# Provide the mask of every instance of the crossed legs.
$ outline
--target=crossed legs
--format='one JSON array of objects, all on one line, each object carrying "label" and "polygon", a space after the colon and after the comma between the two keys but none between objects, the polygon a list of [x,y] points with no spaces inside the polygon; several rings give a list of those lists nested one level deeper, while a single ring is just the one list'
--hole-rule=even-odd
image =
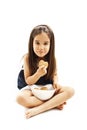
[{"label": "crossed legs", "polygon": [[55,108],[55,107],[59,109],[62,109],[64,104],[65,104],[67,100],[71,98],[74,94],[74,92],[73,88],[67,87],[61,87],[60,91],[54,96],[50,99],[46,101],[42,101],[38,99],[34,96],[32,95],[31,91],[27,90],[25,90],[21,91],[17,97],[17,102],[21,105],[30,109],[27,109],[25,113],[27,119],[28,118],[29,118],[36,115],[49,110]]}]

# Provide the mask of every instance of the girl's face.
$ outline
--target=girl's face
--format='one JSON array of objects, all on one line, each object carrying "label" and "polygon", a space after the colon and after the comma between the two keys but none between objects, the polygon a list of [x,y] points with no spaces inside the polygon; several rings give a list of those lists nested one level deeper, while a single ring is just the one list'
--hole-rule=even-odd
[{"label": "girl's face", "polygon": [[47,56],[48,51],[49,53],[50,45],[50,40],[47,34],[43,32],[40,34],[36,35],[33,41],[33,50],[36,55],[41,58],[43,58],[46,54]]}]

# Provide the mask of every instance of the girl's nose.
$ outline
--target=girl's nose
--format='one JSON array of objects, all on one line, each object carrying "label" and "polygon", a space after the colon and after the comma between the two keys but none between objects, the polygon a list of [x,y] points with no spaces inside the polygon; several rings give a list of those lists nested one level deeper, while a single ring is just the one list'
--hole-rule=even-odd
[{"label": "girl's nose", "polygon": [[44,49],[44,46],[42,45],[40,45],[40,49]]}]

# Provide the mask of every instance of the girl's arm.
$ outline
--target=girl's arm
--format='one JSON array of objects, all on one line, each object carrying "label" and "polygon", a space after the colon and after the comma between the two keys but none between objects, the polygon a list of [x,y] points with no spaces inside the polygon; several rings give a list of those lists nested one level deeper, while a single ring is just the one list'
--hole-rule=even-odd
[{"label": "girl's arm", "polygon": [[53,78],[53,84],[57,84],[58,83],[58,79],[57,70],[57,61],[55,57],[56,66],[55,71]]},{"label": "girl's arm", "polygon": [[58,78],[57,71],[56,69],[54,74],[53,81],[53,87],[58,91],[60,89],[60,85],[58,85]]},{"label": "girl's arm", "polygon": [[43,66],[39,67],[35,73],[31,76],[30,75],[29,67],[28,63],[29,65],[28,59],[29,61],[28,56],[29,55],[25,55],[24,58],[24,75],[26,83],[30,85],[34,84],[38,81],[40,77],[44,76],[47,72],[46,68]]},{"label": "girl's arm", "polygon": [[56,68],[53,78],[53,84],[57,84],[58,83],[58,79],[57,70]]},{"label": "girl's arm", "polygon": [[56,72],[53,79],[53,88],[56,89],[57,92],[60,88],[60,85],[58,85],[58,78]]}]

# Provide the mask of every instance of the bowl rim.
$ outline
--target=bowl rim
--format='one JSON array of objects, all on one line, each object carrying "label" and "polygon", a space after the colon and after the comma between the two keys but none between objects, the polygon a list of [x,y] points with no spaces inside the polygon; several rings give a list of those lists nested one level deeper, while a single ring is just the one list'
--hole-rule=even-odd
[{"label": "bowl rim", "polygon": [[[34,89],[39,87],[37,86],[35,86],[31,88],[31,90],[34,96],[36,96],[38,99],[43,100],[47,100],[51,98],[54,94],[56,90],[54,88],[46,90],[36,89]],[[45,99],[46,94],[48,94],[50,92],[51,95],[50,96],[48,95]],[[36,93],[34,92],[38,92],[39,94],[39,95]],[[45,96],[44,96],[40,94],[45,94]]]}]

